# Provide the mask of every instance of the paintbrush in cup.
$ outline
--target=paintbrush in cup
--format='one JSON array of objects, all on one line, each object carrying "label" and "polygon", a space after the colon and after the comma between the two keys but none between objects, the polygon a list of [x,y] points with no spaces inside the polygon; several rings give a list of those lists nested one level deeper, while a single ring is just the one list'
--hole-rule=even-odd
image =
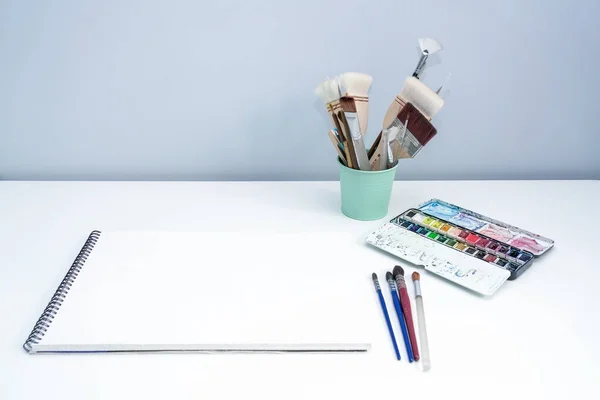
[{"label": "paintbrush in cup", "polygon": [[437,130],[425,116],[410,103],[407,103],[405,107],[399,112],[397,120],[403,122],[403,135],[402,135],[399,148],[395,148],[395,154],[397,158],[414,158],[419,151],[437,134]]},{"label": "paintbrush in cup", "polygon": [[346,145],[349,147],[350,156],[355,169],[365,170],[367,171],[371,170],[359,122],[355,99],[348,97],[342,97],[334,106],[334,112],[340,123],[344,135],[347,139]]},{"label": "paintbrush in cup", "polygon": [[430,38],[420,38],[418,40],[421,51],[421,56],[412,76],[418,79],[424,68],[428,57],[442,50],[443,48],[441,44],[434,39]]},{"label": "paintbrush in cup", "polygon": [[327,79],[315,88],[315,93],[323,102],[335,128],[339,129],[337,126],[338,123],[333,114],[333,107],[332,105],[340,99],[341,95],[339,84],[336,79]]},{"label": "paintbrush in cup", "polygon": [[413,103],[427,118],[431,119],[441,108],[444,102],[438,95],[440,93],[435,93],[418,79],[424,68],[427,60],[429,56],[438,52],[443,49],[440,43],[433,39],[428,38],[418,39],[421,52],[421,56],[417,66],[411,77],[407,78],[400,94],[398,94],[386,112],[383,123],[383,129],[387,128],[391,124],[405,104],[409,102]]},{"label": "paintbrush in cup", "polygon": [[381,136],[381,153],[379,161],[379,170],[384,170],[393,167],[396,161],[391,145],[395,140],[400,130],[400,126],[393,124],[388,128],[383,130]]},{"label": "paintbrush in cup", "polygon": [[407,103],[412,103],[426,118],[430,119],[444,106],[444,100],[424,83],[413,77],[408,77],[405,81],[401,93],[397,95],[385,114],[383,122],[383,130],[391,125],[398,114]]},{"label": "paintbrush in cup", "polygon": [[348,72],[343,74],[339,77],[344,96],[342,96],[354,99],[361,134],[366,135],[368,126],[369,110],[369,98],[368,93],[372,83],[373,78],[365,73]]},{"label": "paintbrush in cup", "polygon": [[328,135],[337,152],[340,159],[342,163],[346,166],[347,166],[347,161],[345,155],[343,151],[343,144],[340,140],[339,138],[334,131],[335,130],[329,130]]},{"label": "paintbrush in cup", "polygon": [[400,148],[399,142],[401,142],[401,133],[403,125],[396,117],[389,127],[382,130],[373,144],[369,153],[369,159],[372,171],[377,171],[390,168],[395,165],[397,158],[394,151],[395,147]]},{"label": "paintbrush in cup", "polygon": [[352,155],[353,150],[352,146],[348,144],[349,139],[350,138],[344,135],[348,133],[343,128],[343,124],[338,118],[335,109],[339,108],[339,104],[341,93],[338,80],[334,78],[335,79],[328,79],[317,86],[315,92],[323,102],[330,117],[333,125],[339,136],[339,138],[343,145],[346,162],[346,165],[351,168],[355,168],[356,164],[356,157]]}]

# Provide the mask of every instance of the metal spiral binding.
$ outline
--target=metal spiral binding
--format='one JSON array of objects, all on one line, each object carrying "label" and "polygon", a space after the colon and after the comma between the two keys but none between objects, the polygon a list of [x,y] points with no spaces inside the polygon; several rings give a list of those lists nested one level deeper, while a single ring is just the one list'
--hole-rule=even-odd
[{"label": "metal spiral binding", "polygon": [[23,347],[27,352],[31,352],[33,345],[39,343],[45,334],[65,299],[67,294],[90,254],[99,238],[101,233],[100,231],[93,231],[89,236],[81,250],[55,292],[47,306],[34,326]]}]

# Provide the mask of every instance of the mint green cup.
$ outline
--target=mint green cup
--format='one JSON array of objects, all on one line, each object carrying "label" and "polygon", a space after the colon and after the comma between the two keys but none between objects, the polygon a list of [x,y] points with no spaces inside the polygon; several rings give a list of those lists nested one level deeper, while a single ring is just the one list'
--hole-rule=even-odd
[{"label": "mint green cup", "polygon": [[341,209],[343,214],[353,219],[367,221],[381,219],[387,215],[394,180],[398,162],[392,168],[381,171],[364,171],[352,169],[345,166],[338,160],[340,167]]}]

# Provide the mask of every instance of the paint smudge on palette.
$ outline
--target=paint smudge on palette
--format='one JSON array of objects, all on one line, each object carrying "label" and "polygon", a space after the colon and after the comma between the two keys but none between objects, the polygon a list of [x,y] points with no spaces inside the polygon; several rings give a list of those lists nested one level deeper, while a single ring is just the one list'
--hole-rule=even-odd
[{"label": "paint smudge on palette", "polygon": [[[487,237],[498,241],[532,253],[536,256],[541,255],[554,246],[554,241],[544,237],[505,223],[490,218],[447,202],[437,199],[432,199],[418,207],[420,210],[427,214],[434,216],[446,222],[450,222],[461,227],[478,233]],[[452,237],[459,237],[459,232],[451,230],[447,234]]]},{"label": "paint smudge on palette", "polygon": [[456,216],[459,212],[458,208],[449,205],[443,204],[437,201],[431,201],[431,202],[422,207],[421,210],[427,213],[435,216],[440,218],[447,219]]},{"label": "paint smudge on palette", "polygon": [[492,224],[488,224],[483,227],[477,232],[484,235],[502,242],[508,243],[509,240],[513,239],[515,235],[509,230],[505,228]]},{"label": "paint smudge on palette", "polygon": [[527,250],[535,254],[538,254],[544,251],[547,247],[530,237],[526,236],[521,236],[514,239],[510,242],[511,245],[522,249]]},{"label": "paint smudge on palette", "polygon": [[470,216],[462,212],[450,218],[450,222],[452,222],[462,227],[470,230],[475,231],[479,229],[485,225],[485,223]]}]

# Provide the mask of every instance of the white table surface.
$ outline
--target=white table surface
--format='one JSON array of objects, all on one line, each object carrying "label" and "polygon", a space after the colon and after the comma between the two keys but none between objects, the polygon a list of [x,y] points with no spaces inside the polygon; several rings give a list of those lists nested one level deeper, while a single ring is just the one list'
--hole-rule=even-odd
[{"label": "white table surface", "polygon": [[[391,269],[398,260],[361,244],[365,235],[385,221],[359,222],[344,217],[339,210],[339,182],[0,182],[0,302],[2,309],[0,327],[0,399],[59,398],[63,399],[174,398],[348,399],[419,398],[508,399],[600,398],[600,245],[600,183],[596,181],[532,181],[456,182],[395,182],[389,218],[434,196],[554,239],[557,245],[519,278],[506,283],[492,298],[481,298],[422,271],[422,283],[432,359],[432,370],[423,374],[415,364],[395,361],[384,323],[374,329],[373,350],[367,354],[332,355],[291,354],[283,355],[232,354],[82,355],[29,355],[20,347],[91,230],[139,229],[221,231],[239,230],[346,231],[357,237],[356,252],[371,251],[372,263],[363,267],[366,275]],[[408,274],[415,269],[403,263]]]}]

